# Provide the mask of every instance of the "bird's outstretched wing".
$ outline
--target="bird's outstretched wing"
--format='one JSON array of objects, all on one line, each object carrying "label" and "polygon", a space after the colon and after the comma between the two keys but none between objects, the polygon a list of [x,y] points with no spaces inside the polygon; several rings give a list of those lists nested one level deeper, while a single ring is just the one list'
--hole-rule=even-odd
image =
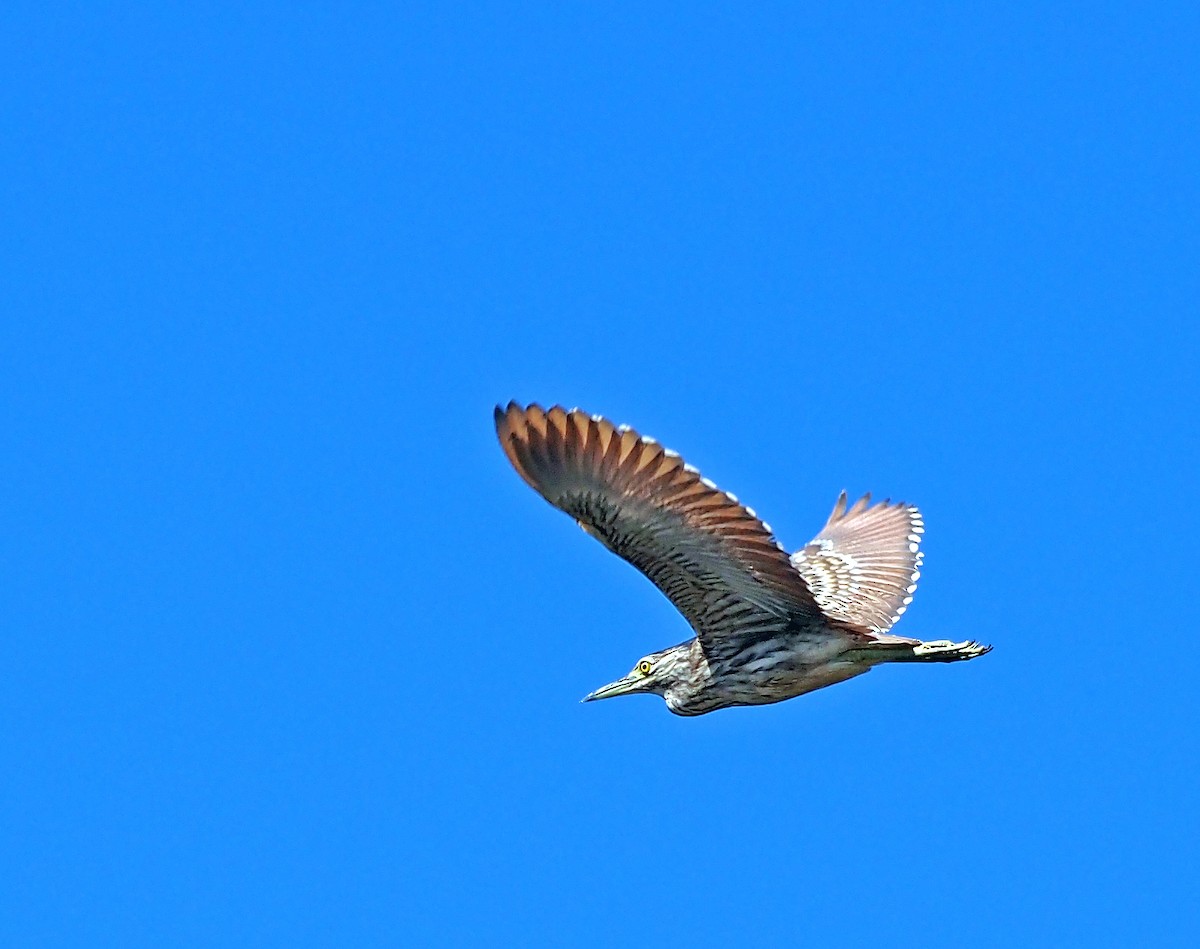
[{"label": "bird's outstretched wing", "polygon": [[886,633],[905,611],[915,591],[922,557],[919,547],[924,528],[919,510],[909,504],[883,502],[871,506],[869,493],[848,508],[846,492],[842,492],[825,527],[809,544],[792,555],[791,561],[804,579],[823,612],[827,615],[877,634]]},{"label": "bird's outstretched wing", "polygon": [[721,491],[678,456],[632,430],[580,411],[513,404],[494,410],[498,438],[513,467],[542,497],[574,518],[589,533],[640,570],[671,600],[693,627],[709,655],[719,655],[745,641],[779,633],[795,620],[820,617],[819,606],[765,523],[732,496]]}]

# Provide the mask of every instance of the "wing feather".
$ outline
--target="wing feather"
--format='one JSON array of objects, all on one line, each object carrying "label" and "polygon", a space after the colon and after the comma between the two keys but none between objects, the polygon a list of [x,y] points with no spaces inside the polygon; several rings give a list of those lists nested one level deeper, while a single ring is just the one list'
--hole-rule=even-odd
[{"label": "wing feather", "polygon": [[525,481],[552,504],[567,513],[612,550],[643,572],[680,610],[708,649],[732,642],[740,629],[782,629],[799,617],[819,618],[819,606],[767,526],[731,495],[723,493],[672,452],[629,428],[618,428],[605,419],[556,406],[546,411],[536,404],[525,407],[512,403],[494,412],[498,438],[509,461]]},{"label": "wing feather", "polygon": [[885,502],[870,505],[870,494],[865,495],[848,508],[846,492],[842,492],[824,528],[809,544],[792,555],[792,562],[803,577],[821,608],[828,616],[854,625],[875,634],[885,634],[905,611],[915,591],[922,557],[919,546],[924,527],[919,510],[909,504]]}]

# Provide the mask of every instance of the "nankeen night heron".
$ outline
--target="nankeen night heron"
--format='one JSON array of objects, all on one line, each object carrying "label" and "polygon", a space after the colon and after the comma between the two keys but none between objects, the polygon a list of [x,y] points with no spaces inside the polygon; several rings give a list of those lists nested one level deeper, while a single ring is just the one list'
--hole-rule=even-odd
[{"label": "nankeen night heron", "polygon": [[888,632],[912,600],[919,574],[923,524],[918,508],[902,503],[871,503],[868,494],[849,507],[843,491],[826,525],[809,544],[788,557],[768,526],[732,495],[721,491],[677,455],[631,429],[579,411],[512,404],[495,410],[496,433],[509,460],[526,482],[612,551],[642,571],[682,613],[696,634],[694,639],[641,658],[626,676],[589,694],[585,701],[636,693],[658,693],[676,715],[698,715],[725,707],[774,703],[852,678],[884,662],[953,662],[982,656],[992,648],[975,642],[920,641]]}]

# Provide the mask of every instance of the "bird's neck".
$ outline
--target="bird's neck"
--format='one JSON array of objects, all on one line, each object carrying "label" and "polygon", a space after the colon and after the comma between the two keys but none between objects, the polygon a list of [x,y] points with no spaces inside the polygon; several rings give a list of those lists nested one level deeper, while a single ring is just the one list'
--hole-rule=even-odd
[{"label": "bird's neck", "polygon": [[673,665],[672,684],[663,695],[672,711],[683,715],[700,714],[712,707],[710,701],[713,697],[713,678],[707,658],[697,638],[672,648],[669,652]]}]

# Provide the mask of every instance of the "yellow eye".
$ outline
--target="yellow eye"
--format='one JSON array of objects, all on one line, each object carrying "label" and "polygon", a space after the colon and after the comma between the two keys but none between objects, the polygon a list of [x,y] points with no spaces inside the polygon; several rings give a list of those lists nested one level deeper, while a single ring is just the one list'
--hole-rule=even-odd
[{"label": "yellow eye", "polygon": [[652,665],[649,660],[641,660],[637,667],[639,672],[643,675],[647,675],[651,672]]}]

